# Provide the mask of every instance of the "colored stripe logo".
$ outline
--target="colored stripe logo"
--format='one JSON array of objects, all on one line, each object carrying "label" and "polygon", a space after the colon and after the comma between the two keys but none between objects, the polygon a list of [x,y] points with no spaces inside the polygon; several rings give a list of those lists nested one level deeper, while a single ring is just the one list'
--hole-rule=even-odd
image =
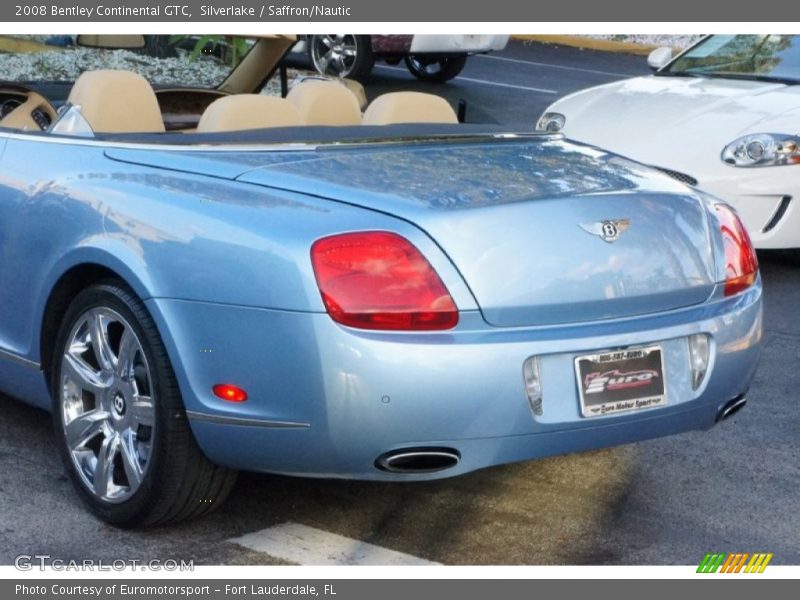
[{"label": "colored stripe logo", "polygon": [[773,553],[706,553],[703,559],[697,569],[696,573],[763,573],[773,557]]}]

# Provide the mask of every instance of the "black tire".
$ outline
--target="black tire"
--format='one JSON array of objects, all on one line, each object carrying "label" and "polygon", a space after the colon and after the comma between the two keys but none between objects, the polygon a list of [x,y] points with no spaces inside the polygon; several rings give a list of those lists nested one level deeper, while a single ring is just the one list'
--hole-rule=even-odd
[{"label": "black tire", "polygon": [[447,57],[426,57],[426,55],[407,55],[404,60],[409,71],[418,79],[425,82],[442,83],[451,80],[460,74],[466,63],[467,59],[467,55],[462,55]]},{"label": "black tire", "polygon": [[[161,525],[201,516],[214,510],[225,500],[236,480],[236,472],[214,465],[203,455],[191,432],[176,379],[164,346],[155,324],[141,300],[120,280],[108,280],[83,290],[70,304],[59,329],[52,362],[51,385],[53,400],[53,419],[59,452],[79,496],[96,516],[113,525],[125,528]],[[122,412],[114,413],[117,400],[125,395],[120,391],[98,391],[104,400],[98,399],[89,391],[90,401],[78,383],[91,381],[80,377],[80,371],[68,369],[66,354],[79,357],[81,367],[93,361],[101,365],[93,340],[75,350],[78,336],[90,341],[90,325],[97,314],[116,315],[119,319],[102,325],[112,355],[116,351],[117,365],[130,364],[127,377],[107,386],[109,390],[118,385],[135,386],[136,399],[146,398],[150,402],[128,402],[129,420],[136,423],[136,434],[131,425],[126,431],[127,437],[108,428],[93,434],[81,431],[81,437],[93,441],[80,443],[80,449],[73,452],[67,441],[65,413],[76,405],[81,412],[94,408],[118,419],[115,425],[110,416],[104,417],[102,427],[118,427],[125,414],[125,399],[121,400]],[[97,482],[102,448],[114,447],[106,452],[112,459],[103,479],[109,482],[105,489],[123,490],[118,497],[108,500],[90,488],[89,471],[79,472],[78,461],[85,467],[91,466],[91,448],[98,445],[93,478]],[[143,467],[138,482],[131,483],[121,465],[125,464],[125,451],[136,458],[128,462]],[[123,336],[129,332],[135,336],[130,344],[130,360],[123,361]],[[143,405],[154,425],[143,427],[140,417]],[[116,368],[109,370],[106,382],[117,381],[111,374]],[[136,450],[132,455],[127,443],[135,444]],[[107,397],[116,394],[109,408]],[[140,465],[146,447],[148,456]],[[97,374],[107,373],[99,365]],[[78,389],[82,399],[76,403]],[[68,423],[79,420],[73,416]]]},{"label": "black tire", "polygon": [[309,57],[314,67],[320,74],[359,80],[367,80],[373,70],[375,59],[372,49],[370,36],[366,35],[342,34],[320,34],[307,36]]}]

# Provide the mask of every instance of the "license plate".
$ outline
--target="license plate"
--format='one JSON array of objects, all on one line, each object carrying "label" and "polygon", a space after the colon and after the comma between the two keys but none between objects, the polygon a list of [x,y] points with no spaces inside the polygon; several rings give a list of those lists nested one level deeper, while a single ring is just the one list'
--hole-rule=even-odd
[{"label": "license plate", "polygon": [[666,404],[667,400],[661,346],[611,351],[575,357],[575,366],[582,413],[583,417],[592,417],[627,411],[650,408]]}]

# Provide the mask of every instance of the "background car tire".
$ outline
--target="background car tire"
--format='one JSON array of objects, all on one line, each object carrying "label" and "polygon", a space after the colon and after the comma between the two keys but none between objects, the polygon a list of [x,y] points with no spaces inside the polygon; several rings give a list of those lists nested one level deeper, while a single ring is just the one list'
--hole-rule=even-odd
[{"label": "background car tire", "polygon": [[[197,517],[212,511],[226,498],[235,482],[236,472],[216,466],[205,457],[193,438],[175,376],[159,333],[144,304],[122,281],[109,280],[88,288],[77,295],[68,308],[59,329],[52,362],[51,385],[53,400],[53,418],[59,452],[80,497],[99,518],[118,527],[152,526]],[[70,443],[67,442],[67,422],[70,426]],[[113,460],[100,461],[101,453]],[[98,486],[107,493],[97,493]]]},{"label": "background car tire", "polygon": [[426,58],[425,55],[410,55],[405,57],[405,63],[410,72],[421,81],[441,83],[448,81],[458,76],[463,69],[466,63],[467,55],[439,58]]},{"label": "background car tire", "polygon": [[375,59],[372,49],[370,37],[366,35],[342,34],[320,34],[308,36],[308,47],[309,57],[315,69],[321,74],[360,80],[368,78],[372,71]]}]

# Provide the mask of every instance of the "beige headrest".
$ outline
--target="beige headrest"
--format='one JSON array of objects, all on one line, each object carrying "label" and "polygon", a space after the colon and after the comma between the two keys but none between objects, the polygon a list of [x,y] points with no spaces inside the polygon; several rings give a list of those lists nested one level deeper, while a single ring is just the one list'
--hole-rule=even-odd
[{"label": "beige headrest", "polygon": [[327,125],[336,126],[357,125],[361,123],[361,112],[357,98],[347,87],[335,81],[310,79],[301,82],[293,87],[285,98],[297,108],[307,125]]},{"label": "beige headrest", "polygon": [[363,125],[382,125],[398,123],[458,123],[457,115],[447,101],[440,97],[435,95],[417,92],[394,92],[381,95],[374,99],[365,112],[362,121]]},{"label": "beige headrest", "polygon": [[274,127],[297,126],[304,124],[303,118],[297,108],[286,99],[256,94],[238,94],[217,99],[208,106],[201,117],[197,127],[197,133],[233,131]]},{"label": "beige headrest", "polygon": [[157,99],[151,86],[145,78],[133,72],[118,70],[97,70],[82,73],[75,82],[69,95],[68,102],[81,107],[81,113],[95,132],[115,133],[164,132],[165,128]]}]

